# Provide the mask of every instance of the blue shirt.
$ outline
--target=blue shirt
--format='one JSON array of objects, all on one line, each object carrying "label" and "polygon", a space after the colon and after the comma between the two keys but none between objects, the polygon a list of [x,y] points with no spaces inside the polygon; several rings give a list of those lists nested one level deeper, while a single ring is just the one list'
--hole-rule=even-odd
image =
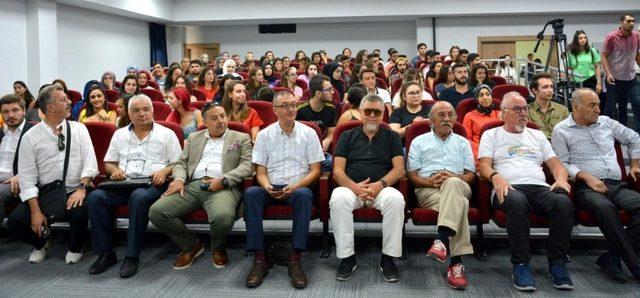
[{"label": "blue shirt", "polygon": [[432,174],[442,170],[446,170],[455,174],[463,174],[465,169],[475,173],[474,158],[469,141],[465,138],[452,132],[444,141],[433,132],[429,132],[419,136],[412,141],[409,152],[407,172],[419,170],[419,176],[424,177],[428,177]]},{"label": "blue shirt", "polygon": [[575,178],[579,171],[584,171],[600,179],[608,179],[621,180],[622,176],[614,146],[616,139],[620,144],[628,146],[630,156],[633,160],[640,158],[640,136],[633,130],[606,116],[599,116],[597,122],[587,127],[578,125],[571,114],[568,118],[558,123],[553,130],[551,142],[555,152],[566,168],[570,177]]}]

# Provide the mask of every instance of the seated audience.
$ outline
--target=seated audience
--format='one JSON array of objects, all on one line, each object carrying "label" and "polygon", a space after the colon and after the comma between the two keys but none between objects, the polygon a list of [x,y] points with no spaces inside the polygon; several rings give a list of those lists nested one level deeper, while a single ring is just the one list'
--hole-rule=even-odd
[{"label": "seated audience", "polygon": [[105,94],[103,90],[98,86],[94,86],[89,93],[88,101],[86,104],[86,108],[81,111],[79,115],[78,121],[82,123],[93,122],[112,123],[110,124],[116,125],[116,121],[117,115],[116,111],[110,111],[108,106],[108,102]]},{"label": "seated audience", "polygon": [[318,64],[314,63],[311,63],[307,65],[308,66],[304,69],[305,73],[304,74],[300,74],[297,78],[302,80],[309,84],[310,81],[312,77],[318,74]]},{"label": "seated audience", "polygon": [[152,71],[152,80],[154,80],[158,85],[161,91],[164,87],[164,84],[167,77],[168,76],[164,73],[164,69],[161,63],[157,62],[153,64]]},{"label": "seated audience", "polygon": [[351,105],[349,109],[343,113],[341,115],[336,124],[338,126],[343,123],[349,121],[362,119],[362,115],[359,108],[361,101],[366,95],[366,89],[363,84],[352,84],[346,96],[349,104]]},{"label": "seated audience", "polygon": [[366,88],[367,94],[375,94],[382,98],[385,107],[389,112],[393,110],[391,100],[390,94],[386,89],[380,88],[376,86],[376,74],[374,70],[370,68],[367,68],[360,71],[360,81]]},{"label": "seated audience", "polygon": [[318,125],[321,130],[323,135],[322,144],[323,151],[327,152],[333,138],[333,133],[336,126],[336,110],[332,103],[334,89],[332,86],[328,77],[324,75],[317,75],[312,78],[309,88],[311,97],[308,101],[304,102],[298,106],[296,120],[304,121],[308,121]]},{"label": "seated audience", "polygon": [[264,79],[268,84],[269,87],[275,87],[278,79],[278,77],[274,75],[273,66],[272,64],[263,64],[262,69]]},{"label": "seated audience", "polygon": [[442,65],[438,74],[437,82],[439,83],[435,86],[435,90],[434,90],[438,99],[440,99],[440,94],[441,96],[442,91],[448,88],[454,87],[455,83],[454,82],[454,75],[452,70],[449,66],[445,65]]},{"label": "seated audience", "polygon": [[464,118],[462,123],[466,131],[468,140],[470,141],[474,159],[477,160],[478,148],[480,141],[480,134],[483,126],[488,123],[502,118],[500,110],[495,107],[493,103],[491,87],[483,84],[476,87],[475,91],[476,109],[467,113]]},{"label": "seated audience", "polygon": [[115,87],[116,78],[115,74],[110,71],[106,71],[108,72],[104,72],[101,78],[100,82],[100,86],[102,89],[113,90],[117,90],[116,85]]},{"label": "seated audience", "polygon": [[451,47],[449,51],[449,55],[444,59],[445,62],[450,61],[454,62],[458,60],[459,59],[460,47],[456,45],[455,45]]},{"label": "seated audience", "polygon": [[166,121],[178,124],[181,126],[184,135],[184,139],[187,139],[190,134],[198,130],[198,129],[203,123],[203,118],[200,110],[191,107],[190,95],[187,89],[182,87],[172,89],[168,94],[168,101],[172,110],[166,119]]},{"label": "seated audience", "polygon": [[271,102],[273,101],[274,93],[272,89],[267,86],[259,89],[256,94],[255,99],[256,100],[266,101]]},{"label": "seated audience", "polygon": [[117,107],[118,105],[116,127],[121,128],[127,126],[131,123],[131,121],[128,114],[128,103],[130,98],[134,96],[135,95],[129,94],[125,94],[116,101]]},{"label": "seated audience", "polygon": [[[436,92],[436,87],[435,83],[438,79],[439,74],[443,64],[441,61],[437,60],[432,62],[431,62],[424,76],[425,76],[426,80],[426,87],[430,90],[434,92]],[[444,81],[447,82],[447,80]]]},{"label": "seated audience", "polygon": [[137,83],[137,79],[136,75],[127,75],[123,80],[120,89],[120,93],[121,95],[126,94],[137,94],[139,93],[139,89]]},{"label": "seated audience", "polygon": [[183,70],[179,67],[175,67],[175,66],[169,68],[165,82],[162,92],[165,94],[169,92],[173,87],[174,81],[179,77],[183,75]]},{"label": "seated audience", "polygon": [[296,85],[297,75],[297,71],[295,67],[290,67],[284,71],[281,79],[279,85],[281,87],[287,88],[289,90],[294,94],[296,101],[299,102],[303,94],[303,89]]},{"label": "seated audience", "polygon": [[[421,91],[420,96],[421,100],[434,100],[429,92],[425,91],[424,85],[424,81],[421,76],[420,72],[414,69],[410,69],[405,71],[403,77],[403,81],[402,79],[403,84],[410,82],[414,82],[418,84]],[[392,104],[393,109],[397,109],[404,105],[402,103],[402,96],[401,92],[397,92],[393,97]]]},{"label": "seated audience", "polygon": [[255,99],[257,98],[257,94],[260,89],[264,87],[268,87],[267,83],[264,80],[263,69],[256,67],[249,72],[249,77],[247,81],[246,89],[249,94],[251,98]]},{"label": "seated audience", "polygon": [[213,69],[209,68],[205,68],[205,69],[201,71],[197,84],[197,88],[205,94],[206,101],[212,101],[215,95],[218,90],[218,86],[216,83],[216,77]]},{"label": "seated audience", "polygon": [[336,62],[330,62],[324,66],[323,70],[323,74],[327,76],[330,80],[333,87],[338,91],[339,97],[341,99],[343,98],[346,91],[346,86],[342,79],[343,75],[343,70],[341,66]]},{"label": "seated audience", "polygon": [[487,85],[491,88],[495,87],[495,82],[488,77],[488,68],[484,64],[480,63],[475,63],[471,68],[469,80],[469,89],[473,91],[476,87],[483,84]]},{"label": "seated audience", "polygon": [[236,72],[236,64],[233,59],[229,59],[225,61],[223,65],[223,72],[221,76],[228,75],[232,75],[232,76],[240,79],[241,80],[242,80],[242,76],[237,73]]},{"label": "seated audience", "polygon": [[498,63],[494,65],[495,71],[495,75],[504,78],[508,84],[516,84],[518,81],[518,74],[509,55],[504,55],[499,57],[499,59],[504,59],[503,61],[499,61]]},{"label": "seated audience", "polygon": [[175,79],[173,83],[172,90],[178,88],[186,88],[190,96],[189,95],[189,99],[192,103],[193,102],[197,101],[197,98],[194,96],[192,91],[193,85],[189,79],[186,75],[181,75]]},{"label": "seated audience", "polygon": [[551,79],[551,75],[547,73],[537,73],[532,79],[530,85],[530,91],[535,95],[535,100],[529,104],[529,120],[535,123],[545,135],[547,139],[551,139],[552,131],[556,124],[569,117],[569,110],[563,105],[553,101],[554,95],[554,84]]},{"label": "seated audience", "polygon": [[454,86],[445,89],[438,95],[438,99],[446,101],[452,104],[455,108],[459,102],[465,99],[474,97],[473,91],[469,89],[468,82],[468,71],[466,65],[462,64],[455,64],[450,68],[454,75]]},{"label": "seated audience", "polygon": [[137,79],[138,89],[152,89],[154,88],[149,85],[149,83],[152,79],[151,75],[146,71],[144,70],[139,70],[137,74]]},{"label": "seated audience", "polygon": [[264,123],[260,118],[257,112],[252,108],[248,106],[246,96],[244,85],[240,82],[231,80],[226,89],[222,103],[222,107],[224,108],[228,121],[233,122],[240,122],[247,126],[251,131],[251,139],[255,142],[261,125]]},{"label": "seated audience", "polygon": [[203,64],[202,60],[198,59],[194,59],[190,61],[188,74],[184,74],[188,76],[188,80],[193,83],[197,83],[197,80],[200,73],[202,69]]},{"label": "seated audience", "polygon": [[389,118],[389,124],[391,129],[397,133],[404,140],[406,130],[412,123],[428,119],[430,110],[429,106],[422,106],[422,93],[424,91],[420,84],[414,81],[410,81],[403,84],[399,93],[401,94],[401,107],[392,112]]}]

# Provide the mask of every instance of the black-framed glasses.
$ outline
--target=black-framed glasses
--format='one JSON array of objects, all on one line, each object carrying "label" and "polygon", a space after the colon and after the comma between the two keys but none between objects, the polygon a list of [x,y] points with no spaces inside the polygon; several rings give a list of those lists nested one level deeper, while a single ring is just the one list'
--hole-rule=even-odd
[{"label": "black-framed glasses", "polygon": [[367,108],[362,110],[365,116],[371,116],[372,114],[376,117],[380,117],[381,116],[383,111],[378,109]]},{"label": "black-framed glasses", "polygon": [[60,151],[64,151],[66,146],[65,143],[65,136],[60,132],[58,135],[58,150]]},{"label": "black-framed glasses", "polygon": [[322,89],[323,92],[326,92],[333,93],[334,91],[333,87],[328,88]]},{"label": "black-framed glasses", "polygon": [[509,108],[503,108],[506,109],[510,109],[514,111],[515,113],[528,112],[529,110],[529,106],[525,105],[526,106],[516,106]]}]

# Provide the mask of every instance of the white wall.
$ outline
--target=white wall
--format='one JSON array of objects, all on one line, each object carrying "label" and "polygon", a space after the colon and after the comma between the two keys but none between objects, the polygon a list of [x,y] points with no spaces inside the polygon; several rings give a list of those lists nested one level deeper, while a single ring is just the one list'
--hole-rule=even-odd
[{"label": "white wall", "polygon": [[[607,34],[618,27],[620,13],[611,13],[607,14],[553,15],[507,16],[476,17],[448,17],[436,18],[436,47],[443,54],[447,53],[451,45],[458,45],[472,52],[477,52],[477,37],[482,36],[537,35],[547,21],[557,18],[564,18],[565,27],[564,32],[567,37],[567,42],[570,43],[576,30],[581,29],[585,30],[591,42],[602,42]],[[548,26],[545,32],[546,35],[551,35],[554,29]]]},{"label": "white wall", "polygon": [[277,56],[293,56],[298,49],[304,50],[309,56],[313,50],[325,49],[330,56],[334,56],[342,51],[346,47],[351,48],[354,53],[363,48],[371,50],[375,48],[381,49],[386,59],[386,50],[390,47],[394,47],[403,53],[415,54],[416,26],[415,20],[405,22],[353,23],[329,23],[297,24],[297,33],[285,34],[258,34],[258,25],[202,27],[187,27],[186,34],[186,43],[220,43],[221,50],[243,55],[246,51],[251,50],[259,57],[266,51],[270,49],[274,51]]},{"label": "white wall", "polygon": [[150,52],[148,23],[146,22],[65,5],[58,4],[58,54],[59,76],[67,82],[69,88],[81,91],[88,80],[93,79],[99,80],[104,71],[110,70],[115,73],[118,80],[122,79],[126,73],[126,67],[131,66],[149,68]]},{"label": "white wall", "polygon": [[177,26],[166,26],[167,55],[169,63],[176,61],[180,61],[183,56],[185,39],[185,28]]},{"label": "white wall", "polygon": [[32,92],[37,91],[37,87],[29,85],[27,74],[27,60],[26,21],[26,6],[25,2],[18,0],[6,0],[0,2],[0,28],[4,28],[0,32],[0,40],[2,40],[2,46],[0,46],[0,62],[2,71],[0,71],[0,95],[13,93],[12,85],[15,80],[22,80],[26,82]]}]

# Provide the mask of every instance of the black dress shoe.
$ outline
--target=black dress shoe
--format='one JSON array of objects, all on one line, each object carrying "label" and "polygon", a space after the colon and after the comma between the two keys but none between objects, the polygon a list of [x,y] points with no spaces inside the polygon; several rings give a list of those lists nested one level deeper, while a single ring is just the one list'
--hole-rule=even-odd
[{"label": "black dress shoe", "polygon": [[611,252],[608,252],[601,255],[597,260],[596,264],[611,278],[621,283],[627,283],[627,276],[622,269],[619,257]]},{"label": "black dress shoe", "polygon": [[139,260],[136,258],[129,257],[125,257],[125,258],[120,269],[120,277],[123,278],[128,278],[134,276],[137,272]]},{"label": "black dress shoe", "polygon": [[111,251],[112,252],[101,252],[98,257],[97,259],[90,268],[89,271],[90,274],[98,274],[102,273],[108,269],[110,267],[116,264],[117,262],[117,258],[115,252]]}]

